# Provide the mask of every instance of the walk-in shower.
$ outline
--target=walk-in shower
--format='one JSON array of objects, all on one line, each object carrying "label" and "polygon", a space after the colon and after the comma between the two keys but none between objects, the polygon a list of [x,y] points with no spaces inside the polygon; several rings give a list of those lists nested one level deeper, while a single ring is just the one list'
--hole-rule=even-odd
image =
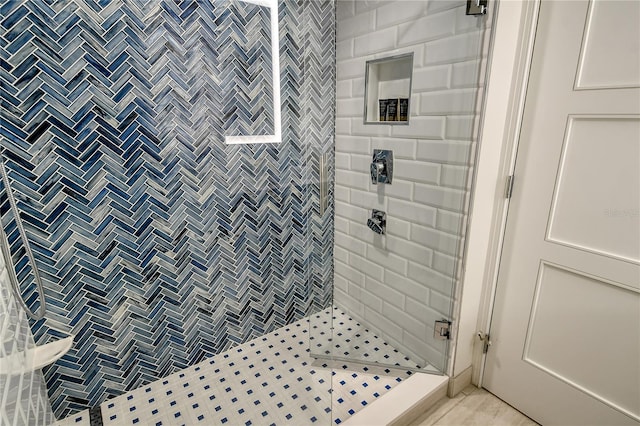
[{"label": "walk-in shower", "polygon": [[487,51],[489,15],[467,16],[464,1],[368,1],[220,0],[174,1],[10,0],[0,8],[2,182],[0,186],[0,210],[7,275],[2,277],[2,355],[73,336],[73,346],[60,359],[42,370],[48,398],[28,399],[45,391],[36,370],[1,374],[2,422],[44,424],[56,417],[99,415],[111,424],[189,424],[201,422],[256,424],[340,423],[416,372],[446,374],[455,322],[456,284],[459,280],[482,87],[481,65]]}]

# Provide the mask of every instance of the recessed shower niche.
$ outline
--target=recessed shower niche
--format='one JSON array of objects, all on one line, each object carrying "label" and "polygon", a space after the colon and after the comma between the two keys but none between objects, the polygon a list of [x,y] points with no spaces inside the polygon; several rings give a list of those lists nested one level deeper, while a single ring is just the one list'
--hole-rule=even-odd
[{"label": "recessed shower niche", "polygon": [[413,53],[400,55],[367,61],[365,77],[365,97],[364,124],[409,124],[410,102],[413,61]]}]

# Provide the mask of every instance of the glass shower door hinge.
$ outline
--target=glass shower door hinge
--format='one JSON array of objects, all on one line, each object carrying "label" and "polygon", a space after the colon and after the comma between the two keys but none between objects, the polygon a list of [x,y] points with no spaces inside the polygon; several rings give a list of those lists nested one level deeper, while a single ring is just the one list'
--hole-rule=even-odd
[{"label": "glass shower door hinge", "polygon": [[450,340],[450,330],[451,322],[447,320],[436,320],[434,327],[434,338],[437,340]]},{"label": "glass shower door hinge", "polygon": [[466,15],[470,15],[474,16],[481,15],[485,15],[487,12],[487,8],[488,0],[467,0]]}]

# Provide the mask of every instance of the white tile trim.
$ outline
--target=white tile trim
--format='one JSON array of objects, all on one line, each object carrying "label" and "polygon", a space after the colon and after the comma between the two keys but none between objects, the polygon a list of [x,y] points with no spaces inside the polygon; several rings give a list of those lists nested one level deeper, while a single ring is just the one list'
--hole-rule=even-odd
[{"label": "white tile trim", "polygon": [[447,394],[448,377],[435,375],[418,373],[401,383],[392,390],[377,400],[366,409],[358,412],[344,422],[344,426],[366,426],[399,424],[401,419],[404,425],[404,420],[408,420],[413,410],[418,408],[423,412],[427,407],[432,405]]}]

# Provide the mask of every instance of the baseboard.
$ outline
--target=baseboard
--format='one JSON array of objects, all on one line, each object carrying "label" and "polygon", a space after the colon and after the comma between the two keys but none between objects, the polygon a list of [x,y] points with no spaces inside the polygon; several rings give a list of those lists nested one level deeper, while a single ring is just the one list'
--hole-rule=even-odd
[{"label": "baseboard", "polygon": [[456,376],[450,379],[448,384],[447,395],[450,399],[454,397],[464,389],[471,384],[472,372],[472,367],[470,366],[462,372]]}]

